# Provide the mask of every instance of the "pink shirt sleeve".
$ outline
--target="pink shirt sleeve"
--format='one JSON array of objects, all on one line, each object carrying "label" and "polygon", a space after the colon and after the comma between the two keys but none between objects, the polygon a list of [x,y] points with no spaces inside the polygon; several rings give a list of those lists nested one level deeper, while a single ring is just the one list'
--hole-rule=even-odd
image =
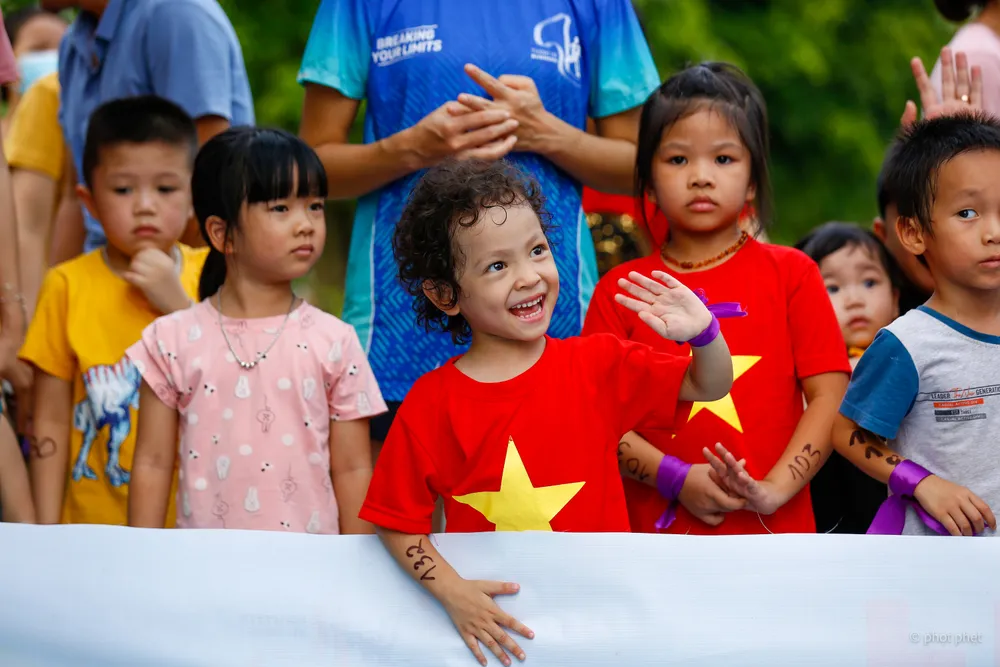
[{"label": "pink shirt sleeve", "polygon": [[363,419],[387,412],[387,407],[382,396],[376,380],[353,327],[345,327],[343,335],[333,343],[324,368],[324,379],[332,420],[337,421]]},{"label": "pink shirt sleeve", "polygon": [[173,323],[168,316],[157,319],[144,330],[141,339],[126,351],[127,355],[143,378],[164,404],[173,409],[178,409],[180,395],[174,377],[180,377],[176,354],[169,352],[165,342],[173,332]]},{"label": "pink shirt sleeve", "polygon": [[[2,39],[0,39],[0,84],[7,84],[17,80],[18,75],[16,62],[9,37],[4,29],[2,32]],[[3,20],[2,11],[0,11],[0,25],[3,25]]]}]

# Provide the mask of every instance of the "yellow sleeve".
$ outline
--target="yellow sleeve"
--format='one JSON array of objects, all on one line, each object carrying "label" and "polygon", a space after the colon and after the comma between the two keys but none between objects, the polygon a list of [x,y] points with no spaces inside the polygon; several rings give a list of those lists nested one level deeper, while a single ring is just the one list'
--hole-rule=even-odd
[{"label": "yellow sleeve", "polygon": [[67,276],[56,268],[47,272],[40,291],[35,314],[31,322],[19,355],[21,359],[32,364],[43,372],[66,381],[72,381],[76,373],[77,361],[69,343],[67,327],[68,315],[68,291]]},{"label": "yellow sleeve", "polygon": [[4,140],[4,151],[11,168],[29,169],[43,173],[60,183],[63,175],[65,145],[58,119],[59,91],[57,75],[53,74],[39,80],[28,89],[15,110]]},{"label": "yellow sleeve", "polygon": [[190,297],[197,302],[198,298],[198,287],[203,266],[209,250],[207,247],[193,248],[182,244],[178,244],[181,249],[183,260],[183,264],[181,276],[182,285]]}]

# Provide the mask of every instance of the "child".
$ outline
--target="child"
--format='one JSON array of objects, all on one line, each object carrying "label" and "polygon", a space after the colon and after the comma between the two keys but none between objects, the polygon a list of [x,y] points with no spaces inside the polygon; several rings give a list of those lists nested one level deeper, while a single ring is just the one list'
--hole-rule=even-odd
[{"label": "child", "polygon": [[913,255],[904,248],[896,231],[896,221],[898,217],[898,208],[888,191],[885,182],[887,169],[893,157],[894,148],[890,147],[887,151],[876,184],[879,215],[873,222],[872,232],[884,246],[899,268],[900,274],[899,296],[898,300],[899,314],[903,314],[925,303],[933,292],[934,286],[933,280],[922,257]]},{"label": "child", "polygon": [[885,247],[874,234],[855,225],[838,222],[829,222],[812,231],[796,245],[818,265],[848,349],[848,355],[853,368],[878,331],[898,317],[899,281],[898,268]]},{"label": "child", "polygon": [[[813,259],[819,267],[848,348],[848,354],[853,368],[880,329],[888,325],[898,316],[899,274],[896,264],[882,244],[872,232],[848,223],[830,222],[815,229],[798,243],[797,247]],[[887,493],[886,486],[862,473],[835,451],[809,485],[817,530],[822,533],[865,534]]]},{"label": "child", "polygon": [[515,584],[462,580],[427,538],[437,497],[444,497],[447,532],[530,530],[588,532],[629,530],[615,444],[620,434],[639,425],[670,425],[678,401],[715,400],[731,387],[731,359],[714,317],[695,294],[663,273],[629,275],[617,302],[632,311],[659,338],[693,342],[694,359],[656,353],[650,347],[603,336],[557,340],[546,335],[559,292],[559,275],[549,244],[543,197],[535,183],[505,162],[450,162],[429,170],[415,187],[396,230],[393,242],[401,280],[413,297],[418,321],[451,333],[455,343],[471,340],[469,351],[420,378],[405,399],[382,449],[361,516],[377,525],[384,544],[399,564],[443,604],[465,641],[481,664],[487,664],[477,642],[484,642],[506,666],[511,662],[505,651],[525,657],[503,627],[530,638],[532,632],[500,610],[490,596],[516,592]]},{"label": "child", "polygon": [[1000,476],[996,472],[1000,418],[1000,373],[996,361],[1000,352],[1000,189],[995,182],[1000,165],[1000,121],[983,113],[923,120],[901,134],[886,170],[886,186],[900,210],[895,229],[905,250],[925,258],[936,287],[929,301],[886,327],[876,337],[857,366],[834,427],[833,438],[837,451],[867,474],[889,485],[892,495],[880,511],[869,532],[915,535],[948,534],[954,535],[993,534],[997,525],[991,508],[1000,505]]},{"label": "child", "polygon": [[291,282],[304,276],[320,257],[325,241],[324,205],[328,180],[316,154],[298,138],[279,130],[237,127],[209,140],[198,154],[192,179],[194,209],[209,250],[199,288],[200,303],[181,313],[155,320],[127,353],[144,379],[140,391],[142,405],[129,508],[129,526],[162,527],[166,516],[179,440],[178,527],[255,529],[331,534],[372,532],[373,528],[357,518],[371,475],[369,418],[387,409],[353,328],[297,298]]},{"label": "child", "polygon": [[47,273],[20,357],[34,365],[34,436],[29,463],[38,522],[125,524],[140,377],[124,351],[157,316],[186,308],[190,304],[205,255],[178,243],[191,212],[190,175],[198,140],[194,123],[178,106],[155,96],[119,99],[99,106],[90,118],[82,165],[86,185],[78,188],[79,197],[108,234],[107,246],[54,267]]},{"label": "child", "polygon": [[[733,352],[734,382],[732,392],[716,402],[698,402],[685,412],[679,429],[643,429],[623,436],[624,448],[648,441],[675,461],[681,477],[675,496],[681,506],[673,523],[661,517],[670,500],[650,487],[650,480],[627,472],[626,492],[633,531],[705,534],[736,534],[778,532],[814,532],[815,527],[807,485],[830,452],[829,432],[850,371],[842,336],[816,264],[798,250],[761,243],[740,228],[740,213],[748,203],[754,204],[758,228],[769,219],[767,112],[759,89],[736,67],[723,63],[707,63],[688,68],[670,78],[645,103],[641,116],[636,166],[638,191],[651,194],[669,222],[667,240],[657,254],[619,266],[600,280],[588,312],[583,333],[611,332],[620,338],[646,343],[684,357],[689,351],[651,335],[634,315],[615,307],[620,279],[631,272],[662,271],[718,300],[743,304],[748,317],[724,320],[722,326]],[[705,444],[718,443],[745,459],[750,474],[765,478],[747,503],[728,495],[711,476]],[[809,403],[803,413],[803,391]]]}]

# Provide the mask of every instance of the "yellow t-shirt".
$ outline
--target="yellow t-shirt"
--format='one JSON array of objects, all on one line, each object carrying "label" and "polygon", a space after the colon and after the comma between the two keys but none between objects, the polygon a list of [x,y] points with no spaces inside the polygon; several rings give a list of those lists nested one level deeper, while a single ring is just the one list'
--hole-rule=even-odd
[{"label": "yellow t-shirt", "polygon": [[66,167],[65,145],[58,117],[60,90],[57,72],[38,79],[25,93],[14,112],[7,134],[4,138],[4,151],[11,168],[29,169],[46,174],[58,183],[62,180]]},{"label": "yellow t-shirt", "polygon": [[[127,524],[127,491],[134,450],[141,376],[124,352],[141,338],[142,331],[162,314],[150,307],[143,294],[108,268],[99,249],[51,268],[46,275],[20,357],[44,372],[73,383],[73,408],[69,467],[61,522],[123,525]],[[187,293],[194,299],[207,250],[179,245],[182,258],[181,282]],[[175,510],[172,491],[166,526],[175,526]]]}]

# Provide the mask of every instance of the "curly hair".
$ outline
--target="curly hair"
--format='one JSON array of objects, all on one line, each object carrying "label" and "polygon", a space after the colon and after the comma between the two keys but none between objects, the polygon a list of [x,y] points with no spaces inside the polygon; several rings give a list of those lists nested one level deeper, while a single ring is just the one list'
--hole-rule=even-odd
[{"label": "curly hair", "polygon": [[460,314],[450,316],[437,307],[424,293],[424,286],[429,283],[440,295],[448,297],[445,308],[457,305],[460,288],[458,282],[464,263],[464,256],[455,241],[456,230],[475,226],[480,220],[484,209],[495,207],[528,206],[535,212],[547,237],[551,228],[549,215],[545,208],[545,199],[536,180],[506,161],[449,160],[428,170],[418,181],[411,193],[395,230],[392,243],[400,282],[412,297],[417,320],[427,331],[449,332],[455,345],[469,342],[472,332],[467,320]]}]

